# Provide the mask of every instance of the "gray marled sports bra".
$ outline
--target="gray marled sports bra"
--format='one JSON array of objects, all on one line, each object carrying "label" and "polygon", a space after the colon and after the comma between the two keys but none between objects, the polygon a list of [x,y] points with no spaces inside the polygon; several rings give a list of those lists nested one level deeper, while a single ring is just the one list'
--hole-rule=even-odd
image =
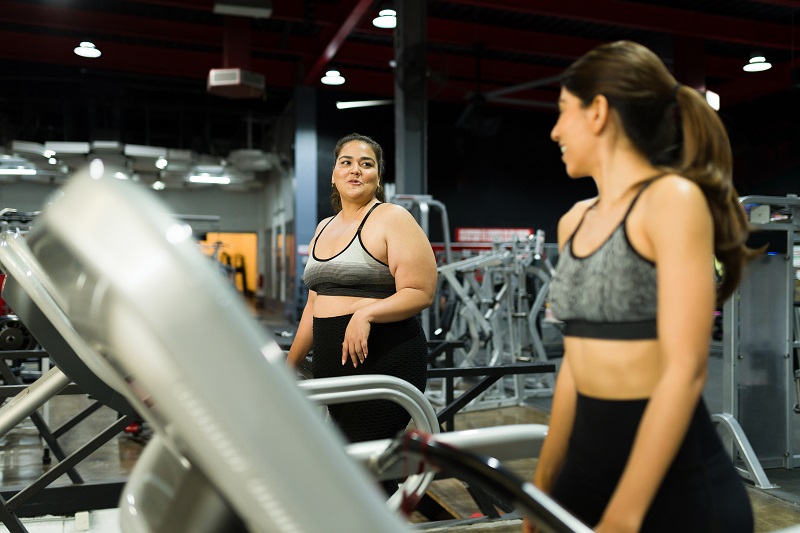
[{"label": "gray marled sports bra", "polygon": [[366,249],[361,240],[361,231],[368,217],[380,203],[375,203],[361,222],[354,237],[345,249],[329,259],[320,259],[315,255],[316,244],[319,238],[336,215],[322,228],[314,241],[303,275],[303,280],[307,287],[320,295],[337,296],[350,296],[383,299],[396,293],[396,284],[388,265],[374,258]]},{"label": "gray marled sports bra", "polygon": [[596,202],[586,210],[578,226],[567,241],[559,257],[555,275],[549,287],[549,305],[556,317],[565,322],[565,336],[608,339],[656,339],[657,288],[656,265],[651,261],[641,256],[633,247],[628,238],[626,227],[627,218],[641,194],[659,176],[646,182],[633,199],[622,221],[607,240],[596,251],[585,257],[577,257],[572,251],[572,242],[582,224],[587,212],[595,206]]}]

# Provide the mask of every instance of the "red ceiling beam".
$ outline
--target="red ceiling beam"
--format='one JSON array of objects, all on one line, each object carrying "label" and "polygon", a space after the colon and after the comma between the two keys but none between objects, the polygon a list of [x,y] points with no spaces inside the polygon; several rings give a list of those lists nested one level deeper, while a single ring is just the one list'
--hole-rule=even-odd
[{"label": "red ceiling beam", "polygon": [[353,30],[361,20],[366,12],[371,8],[373,0],[357,0],[350,11],[348,15],[341,24],[338,29],[325,45],[322,52],[316,60],[308,70],[303,83],[306,85],[314,84],[322,71],[335,56],[341,46]]},{"label": "red ceiling beam", "polygon": [[205,11],[212,11],[216,0],[128,0],[135,2],[177,8]]},{"label": "red ceiling beam", "polygon": [[[121,15],[104,12],[90,11],[61,7],[26,4],[4,0],[0,0],[0,22],[5,22],[11,27],[23,25],[30,26],[37,26],[71,32],[77,36],[115,36],[145,38],[160,42],[168,41],[191,45],[219,47],[221,55],[223,39],[223,26],[198,24],[172,20],[162,20],[129,15]],[[310,38],[290,35],[287,39],[279,33],[254,32],[251,37],[252,50],[256,52],[269,52],[286,53],[304,58],[313,55],[316,51],[316,41]]]},{"label": "red ceiling beam", "polygon": [[[220,56],[214,53],[136,45],[113,42],[102,43],[100,47],[104,54],[98,59],[81,58],[73,53],[74,40],[68,37],[43,35],[6,31],[0,31],[0,42],[13,42],[26,51],[25,61],[54,64],[122,72],[206,80],[209,69],[219,66]],[[295,86],[297,78],[296,67],[289,62],[254,58],[249,69],[265,75],[268,87],[291,88]],[[0,46],[0,59],[20,61],[19,55]]]},{"label": "red ceiling beam", "polygon": [[577,20],[633,28],[670,34],[677,34],[762,47],[789,49],[793,48],[791,24],[780,24],[758,21],[748,18],[719,15],[619,0],[538,0],[534,2],[527,0],[444,0],[463,5],[468,5],[490,9]]},{"label": "red ceiling beam", "polygon": [[800,8],[800,0],[755,0],[756,2],[761,3],[780,6],[796,8]]},{"label": "red ceiling beam", "polygon": [[601,44],[605,41],[547,33],[504,28],[493,26],[434,18],[429,17],[427,22],[428,26],[428,40],[432,42],[464,46],[465,42],[470,42],[463,36],[472,36],[475,44],[479,43],[487,49],[573,59],[578,57],[597,45]]}]

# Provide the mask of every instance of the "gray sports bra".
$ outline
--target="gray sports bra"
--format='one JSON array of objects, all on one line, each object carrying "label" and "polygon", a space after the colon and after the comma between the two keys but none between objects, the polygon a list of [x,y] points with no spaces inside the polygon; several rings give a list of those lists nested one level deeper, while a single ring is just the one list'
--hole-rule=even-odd
[{"label": "gray sports bra", "polygon": [[354,237],[343,251],[328,259],[319,259],[315,254],[316,242],[336,215],[324,226],[315,239],[303,275],[303,280],[307,287],[320,295],[333,296],[350,296],[383,299],[396,293],[395,280],[390,271],[389,266],[373,257],[365,248],[360,237],[364,224],[371,213],[381,203],[376,203],[368,212],[360,224]]},{"label": "gray sports bra", "polygon": [[653,262],[641,256],[633,247],[628,238],[626,227],[627,218],[641,194],[658,176],[644,184],[632,201],[621,222],[611,235],[596,251],[585,257],[577,257],[572,250],[572,242],[588,211],[595,206],[596,202],[585,211],[579,225],[567,241],[559,257],[555,275],[549,287],[549,305],[556,317],[565,322],[564,334],[568,336],[607,339],[656,339],[657,285],[656,266]]}]

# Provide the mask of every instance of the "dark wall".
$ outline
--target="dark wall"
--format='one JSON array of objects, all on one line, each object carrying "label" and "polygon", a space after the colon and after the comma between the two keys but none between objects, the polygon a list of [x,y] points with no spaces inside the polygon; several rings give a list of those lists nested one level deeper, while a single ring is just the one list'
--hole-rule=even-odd
[{"label": "dark wall", "polygon": [[[431,104],[429,108],[428,143],[429,193],[447,206],[452,238],[456,227],[470,226],[489,227],[528,227],[545,230],[548,242],[555,242],[558,218],[577,201],[597,194],[593,181],[587,178],[575,180],[567,176],[556,144],[550,140],[550,131],[557,117],[555,111],[527,109],[486,108],[472,118],[462,116],[466,106]],[[794,89],[769,98],[722,110],[720,114],[729,131],[734,152],[734,184],[741,195],[751,194],[783,196],[789,193],[800,194],[800,89]],[[335,109],[336,95],[320,94],[318,127],[320,147],[320,215],[329,214],[330,170],[333,163],[332,149],[339,136],[355,131],[370,135],[385,147],[387,159],[386,181],[394,182],[394,122],[392,105],[343,111]],[[442,240],[431,220],[432,240]]]},{"label": "dark wall", "polygon": [[[557,145],[550,140],[550,131],[556,120],[556,112],[498,108],[487,108],[481,114],[480,121],[464,120],[464,107],[435,107],[430,114],[429,137],[429,188],[432,195],[447,205],[451,228],[462,226],[495,227],[526,227],[545,230],[548,241],[555,242],[558,218],[578,200],[596,194],[596,189],[590,179],[573,180],[566,175]],[[470,127],[462,127],[465,121]]]},{"label": "dark wall", "polygon": [[800,194],[800,87],[773,96],[738,106],[730,110],[721,109],[721,115],[728,128],[734,155],[734,182],[740,195],[758,195],[783,196],[789,193]]}]

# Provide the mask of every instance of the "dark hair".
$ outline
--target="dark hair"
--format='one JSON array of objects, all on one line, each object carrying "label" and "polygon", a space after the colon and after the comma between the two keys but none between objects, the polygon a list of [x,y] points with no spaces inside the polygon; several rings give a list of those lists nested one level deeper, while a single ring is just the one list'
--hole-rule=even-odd
[{"label": "dark hair", "polygon": [[[385,202],[385,194],[380,181],[384,173],[385,167],[384,153],[382,147],[374,140],[367,136],[356,133],[351,133],[340,138],[337,142],[334,148],[334,169],[341,151],[346,144],[353,141],[358,141],[366,143],[373,151],[376,157],[377,161],[378,178],[379,180],[375,196],[380,202]],[[334,184],[332,186],[331,199],[331,204],[335,214],[342,210],[341,197]]]},{"label": "dark hair", "polygon": [[562,75],[562,86],[588,107],[597,95],[603,95],[617,115],[626,134],[634,145],[654,166],[674,172],[694,181],[703,191],[713,217],[714,229],[714,252],[724,269],[724,274],[717,288],[717,298],[720,303],[732,294],[741,278],[744,264],[758,253],[745,245],[749,233],[747,219],[732,182],[733,157],[727,132],[719,117],[698,91],[678,84],[657,55],[642,45],[628,41],[620,41],[599,46],[578,59]]}]

